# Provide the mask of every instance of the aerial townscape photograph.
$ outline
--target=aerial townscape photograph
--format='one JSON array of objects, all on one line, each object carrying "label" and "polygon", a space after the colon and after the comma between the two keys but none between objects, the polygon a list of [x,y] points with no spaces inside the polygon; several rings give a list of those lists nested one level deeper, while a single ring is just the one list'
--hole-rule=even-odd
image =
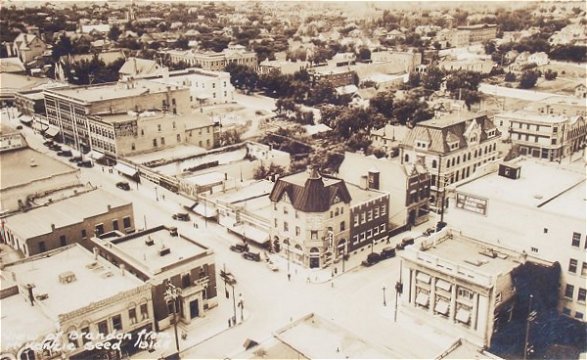
[{"label": "aerial townscape photograph", "polygon": [[0,0],[0,360],[357,359],[520,359],[587,359],[587,1],[517,1],[107,0]]}]

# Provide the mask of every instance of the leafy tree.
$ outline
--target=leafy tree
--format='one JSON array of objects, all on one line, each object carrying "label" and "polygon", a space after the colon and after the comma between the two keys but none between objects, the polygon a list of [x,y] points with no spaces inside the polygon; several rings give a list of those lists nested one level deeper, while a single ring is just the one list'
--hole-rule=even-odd
[{"label": "leafy tree", "polygon": [[459,91],[459,89],[465,89],[473,91],[477,91],[481,80],[481,75],[479,72],[469,71],[457,71],[452,73],[451,73],[447,80],[446,85],[447,91],[454,93]]},{"label": "leafy tree", "polygon": [[330,81],[322,79],[323,80],[318,81],[314,87],[310,89],[310,92],[307,101],[309,105],[315,105],[325,103],[336,104],[337,100],[336,92],[334,87]]},{"label": "leafy tree", "polygon": [[550,70],[552,69],[547,69],[544,75],[545,80],[551,81],[552,80],[556,79],[557,75],[558,77],[558,72],[554,71]]},{"label": "leafy tree", "polygon": [[175,45],[175,47],[185,50],[189,49],[189,40],[183,36],[180,36],[176,42]]},{"label": "leafy tree", "polygon": [[227,131],[222,131],[220,132],[216,141],[218,146],[226,146],[236,144],[241,142],[240,135],[234,130],[225,130]]},{"label": "leafy tree", "polygon": [[359,49],[358,57],[360,61],[366,61],[371,59],[371,51],[366,47],[364,46]]},{"label": "leafy tree", "polygon": [[509,72],[505,74],[505,81],[508,82],[515,82],[516,80],[516,75],[514,73],[510,72]]},{"label": "leafy tree", "polygon": [[563,45],[555,47],[549,54],[552,59],[557,60],[578,62],[583,62],[587,61],[587,46],[571,45]]},{"label": "leafy tree", "polygon": [[434,114],[431,110],[429,110],[427,102],[421,101],[415,97],[409,97],[404,99],[396,100],[394,104],[393,115],[398,122],[403,125],[410,123],[414,124],[415,123],[432,118]]},{"label": "leafy tree", "polygon": [[370,107],[376,112],[383,115],[389,119],[391,119],[393,115],[394,99],[394,93],[390,91],[386,92],[380,92],[375,95],[370,101]]},{"label": "leafy tree", "polygon": [[108,34],[108,38],[113,41],[117,41],[122,32],[118,26],[117,25],[113,25],[110,29]]},{"label": "leafy tree", "polygon": [[421,76],[419,72],[414,71],[409,73],[408,80],[406,84],[405,83],[405,88],[410,89],[416,88],[416,87],[420,86],[421,82]]},{"label": "leafy tree", "polygon": [[535,86],[539,77],[539,73],[537,71],[529,70],[524,72],[523,72],[521,76],[520,77],[520,81],[518,87],[524,89],[529,89]]},{"label": "leafy tree", "polygon": [[483,44],[485,52],[488,55],[490,55],[496,52],[497,48],[495,42],[496,41],[490,40],[489,41],[485,41]]},{"label": "leafy tree", "polygon": [[422,84],[425,89],[432,90],[436,91],[440,89],[444,76],[444,72],[437,67],[430,67],[427,71],[422,77]]},{"label": "leafy tree", "polygon": [[281,176],[285,174],[285,168],[279,165],[272,163],[267,167],[265,167],[262,162],[255,170],[253,176],[255,180],[257,180],[266,179],[275,175],[277,175]]},{"label": "leafy tree", "polygon": [[256,88],[258,80],[258,76],[256,72],[251,68],[241,64],[231,63],[226,66],[225,70],[231,74],[231,82],[236,88],[243,89],[247,89],[248,91],[252,91]]},{"label": "leafy tree", "polygon": [[54,60],[58,60],[61,56],[67,55],[72,53],[73,49],[72,43],[70,38],[66,36],[61,36],[59,40],[57,42],[53,47],[52,52],[52,56]]}]

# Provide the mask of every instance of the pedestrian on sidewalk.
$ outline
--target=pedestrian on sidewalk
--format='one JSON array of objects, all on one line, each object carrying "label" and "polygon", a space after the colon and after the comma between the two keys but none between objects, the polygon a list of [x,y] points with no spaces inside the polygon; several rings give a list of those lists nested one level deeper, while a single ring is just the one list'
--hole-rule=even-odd
[{"label": "pedestrian on sidewalk", "polygon": [[306,280],[306,281],[309,285],[310,281],[310,277],[308,276]]},{"label": "pedestrian on sidewalk", "polygon": [[232,327],[232,322],[230,317],[228,320],[228,326],[229,328]]},{"label": "pedestrian on sidewalk", "polygon": [[334,281],[331,281],[331,288],[334,288]]},{"label": "pedestrian on sidewalk", "polygon": [[291,281],[291,275],[289,272],[287,276],[288,277],[288,281]]}]

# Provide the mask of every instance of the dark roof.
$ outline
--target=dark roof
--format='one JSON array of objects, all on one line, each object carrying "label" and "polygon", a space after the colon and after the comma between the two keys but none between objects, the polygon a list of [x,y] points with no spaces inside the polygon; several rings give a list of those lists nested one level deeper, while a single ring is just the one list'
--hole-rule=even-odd
[{"label": "dark roof", "polygon": [[291,202],[293,207],[297,210],[305,212],[321,212],[328,211],[337,198],[344,203],[350,203],[351,197],[349,192],[343,180],[332,177],[324,177],[314,170],[310,176],[305,172],[295,174],[278,179],[270,195],[270,200],[276,202],[280,200],[285,192]]}]

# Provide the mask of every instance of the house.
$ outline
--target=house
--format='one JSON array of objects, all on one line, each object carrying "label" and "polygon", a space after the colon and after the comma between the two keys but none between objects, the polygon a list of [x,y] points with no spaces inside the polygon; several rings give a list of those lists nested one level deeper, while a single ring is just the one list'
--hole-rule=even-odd
[{"label": "house", "polygon": [[480,166],[497,159],[497,146],[501,133],[485,113],[454,113],[418,123],[408,133],[400,146],[400,157],[402,164],[418,164],[424,166],[431,173],[431,187],[430,208],[441,212],[445,188],[447,185],[469,178]]},{"label": "house", "polygon": [[133,57],[129,57],[126,61],[122,66],[119,71],[119,76],[120,80],[125,81],[131,78],[142,78],[147,76],[156,75],[162,72],[163,67],[153,60],[150,60]]},{"label": "house", "polygon": [[42,56],[47,49],[47,45],[41,38],[36,35],[32,34],[20,33],[16,38],[13,43],[13,53],[21,60],[23,64],[27,64],[39,56]]},{"label": "house", "polygon": [[409,129],[405,126],[397,125],[386,124],[382,129],[371,130],[370,137],[372,144],[375,148],[379,148],[383,150],[387,156],[394,157],[399,155],[399,145],[403,140]]},{"label": "house", "polygon": [[[127,235],[116,232],[107,234],[101,237],[93,237],[87,245],[98,255],[122,270],[138,278],[150,290],[153,308],[153,318],[156,331],[162,331],[172,325],[174,315],[183,324],[189,325],[194,319],[205,316],[208,311],[217,306],[216,270],[213,251],[183,234],[178,233],[177,228],[159,226]],[[167,299],[165,295],[166,290],[171,287],[181,290],[181,295],[175,304]]]},{"label": "house", "polygon": [[575,90],[575,97],[582,98],[584,99],[587,98],[587,87],[584,83],[580,83],[582,84],[577,85],[574,90]]},{"label": "house", "polygon": [[469,31],[469,42],[472,43],[482,43],[482,42],[495,39],[497,36],[497,24],[477,24],[475,25],[459,26],[457,29],[460,31]]},{"label": "house", "polygon": [[529,103],[524,109],[537,113],[549,115],[580,116],[584,118],[587,116],[587,101],[585,97],[556,95],[541,99],[540,101],[534,101]]},{"label": "house", "polygon": [[11,57],[7,58],[0,58],[0,73],[13,73],[22,75],[26,74],[26,69],[19,57]]},{"label": "house", "polygon": [[585,196],[586,190],[585,166],[583,161],[559,164],[526,157],[520,157],[508,162],[500,163],[487,172],[471,178],[469,182],[454,186],[454,199],[446,217],[446,222],[466,236],[472,236],[493,246],[506,247],[551,262],[557,262],[561,268],[555,293],[558,293],[558,310],[565,316],[585,322],[585,315],[587,263],[584,252],[587,247],[585,230],[586,208]]},{"label": "house", "polygon": [[189,65],[187,66],[198,66],[205,70],[219,71],[223,71],[229,63],[235,63],[251,67],[256,69],[258,64],[256,52],[247,51],[242,45],[229,45],[229,47],[220,52],[213,52],[209,51],[205,52],[190,50],[180,51],[174,50],[163,51],[159,53],[164,56],[168,56],[170,60],[173,64],[184,63]]},{"label": "house", "polygon": [[338,170],[338,176],[346,182],[362,187],[389,193],[390,197],[388,216],[390,226],[396,227],[406,225],[419,225],[428,219],[428,207],[430,192],[430,174],[421,166],[411,166],[402,165],[384,158],[380,159],[355,153],[345,152],[344,159]]},{"label": "house", "polygon": [[539,66],[543,66],[549,64],[550,62],[548,55],[544,52],[538,52],[532,54],[528,56],[528,63],[534,63]]}]

